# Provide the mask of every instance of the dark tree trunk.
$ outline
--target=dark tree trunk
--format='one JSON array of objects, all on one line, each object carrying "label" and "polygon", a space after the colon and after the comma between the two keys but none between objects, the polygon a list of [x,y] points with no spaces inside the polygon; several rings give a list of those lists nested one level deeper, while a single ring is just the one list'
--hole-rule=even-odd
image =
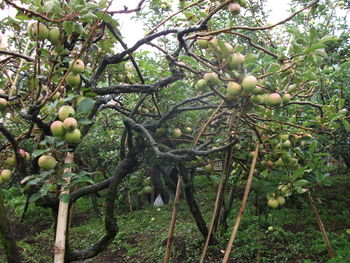
[{"label": "dark tree trunk", "polygon": [[16,243],[12,235],[10,227],[5,208],[2,190],[0,188],[0,237],[2,245],[5,251],[7,257],[7,261],[11,263],[20,263],[21,261]]},{"label": "dark tree trunk", "polygon": [[[118,189],[119,184],[121,183],[124,178],[137,168],[139,163],[137,159],[138,154],[141,152],[140,148],[136,148],[131,149],[127,157],[119,162],[118,166],[115,172],[109,181],[109,184],[107,189],[107,193],[105,198],[106,202],[105,215],[105,227],[106,233],[98,242],[88,249],[72,251],[68,249],[67,250],[65,258],[65,262],[69,262],[77,260],[83,260],[94,257],[101,252],[105,250],[115,237],[118,231],[117,220],[114,213],[116,196]],[[67,247],[69,249],[69,244],[67,241]]]},{"label": "dark tree trunk", "polygon": [[[202,215],[197,203],[194,197],[193,192],[193,188],[194,190],[193,184],[188,175],[186,167],[182,164],[180,162],[179,167],[180,173],[183,178],[184,182],[184,188],[186,200],[188,204],[191,213],[193,217],[200,232],[204,238],[207,238],[208,233],[208,229]],[[211,236],[210,243],[212,244],[217,243],[217,242],[213,236]]]}]

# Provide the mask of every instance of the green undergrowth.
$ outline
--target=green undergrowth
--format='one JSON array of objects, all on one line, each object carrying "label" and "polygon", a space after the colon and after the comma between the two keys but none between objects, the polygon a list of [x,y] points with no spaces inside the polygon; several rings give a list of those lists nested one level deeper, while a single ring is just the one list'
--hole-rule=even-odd
[{"label": "green undergrowth", "polygon": [[[301,196],[287,200],[286,208],[267,210],[259,216],[254,205],[254,196],[252,192],[233,247],[232,260],[236,263],[257,262],[258,242],[260,238],[260,255],[262,263],[348,263],[350,256],[350,235],[346,231],[350,226],[350,190],[350,175],[340,175],[333,178],[333,185],[328,187],[322,187],[313,193],[313,197],[325,226],[336,255],[334,259],[330,259],[315,217],[305,197]],[[151,263],[163,261],[168,231],[172,213],[172,204],[158,208],[148,205],[142,209],[130,212],[116,210],[118,229],[117,236],[107,250],[94,259],[87,260],[83,262],[112,262],[135,262]],[[54,240],[54,232],[49,211],[31,205],[23,225],[30,229],[20,235],[18,243],[26,262],[34,263],[51,262],[52,258],[51,254]],[[193,263],[198,261],[203,245],[203,239],[198,231],[183,197],[178,207],[178,214],[174,237],[171,263]],[[97,214],[92,210],[91,198],[82,198],[76,205],[70,233],[70,242],[71,249],[86,249],[103,237],[104,233],[103,223],[103,216]],[[215,198],[214,185],[206,176],[200,175],[196,177],[196,198],[206,221],[209,225],[213,209]],[[217,232],[218,244],[209,247],[208,262],[214,263],[222,261],[224,251],[237,214],[243,189],[240,189],[238,196],[234,202],[234,208],[230,214],[228,222],[228,229],[224,230],[220,227]],[[20,194],[10,189],[7,193],[7,204],[13,216],[20,217],[25,200]],[[38,231],[30,230],[31,225],[34,229],[38,223],[43,227]],[[99,204],[103,213],[103,201],[100,197]]]}]

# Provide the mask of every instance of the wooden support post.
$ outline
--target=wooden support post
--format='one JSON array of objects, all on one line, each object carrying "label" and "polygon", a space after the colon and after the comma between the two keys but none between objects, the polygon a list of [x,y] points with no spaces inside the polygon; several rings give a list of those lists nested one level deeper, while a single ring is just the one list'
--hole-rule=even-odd
[{"label": "wooden support post", "polygon": [[169,229],[167,242],[166,251],[164,259],[164,263],[168,263],[169,261],[170,256],[171,252],[171,248],[173,239],[173,235],[176,221],[177,209],[179,202],[181,190],[182,176],[179,176],[179,178],[177,184],[176,194],[175,197],[173,210],[171,222]]},{"label": "wooden support post", "polygon": [[232,249],[233,243],[237,233],[240,222],[243,216],[251,186],[252,181],[255,168],[257,160],[259,149],[259,143],[256,143],[256,146],[252,162],[250,169],[248,178],[244,194],[241,204],[241,206],[234,225],[233,228],[225,253],[222,263],[227,263]]},{"label": "wooden support post", "polygon": [[[68,218],[68,208],[69,204],[64,202],[60,201],[59,206],[57,222],[56,235],[54,251],[54,263],[64,263],[65,252],[66,238],[66,234]],[[65,178],[66,184],[63,189],[61,193],[61,195],[65,195],[69,194],[69,189],[68,187],[70,183],[70,178]],[[73,162],[73,153],[68,152],[65,159],[64,164],[68,164]],[[71,167],[69,167],[64,169],[64,173],[72,172],[71,171]]]},{"label": "wooden support post", "polygon": [[316,207],[310,191],[308,191],[308,200],[310,204],[316,217],[317,221],[318,224],[324,240],[327,247],[328,253],[330,258],[333,258],[335,255],[334,251],[331,245],[329,240],[323,223]]}]

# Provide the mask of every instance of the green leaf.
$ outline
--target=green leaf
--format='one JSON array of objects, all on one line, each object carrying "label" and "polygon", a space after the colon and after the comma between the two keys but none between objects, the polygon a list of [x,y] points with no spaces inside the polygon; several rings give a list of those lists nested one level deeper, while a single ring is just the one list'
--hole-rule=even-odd
[{"label": "green leaf", "polygon": [[298,169],[294,171],[292,176],[293,180],[297,180],[295,179],[302,177],[306,169],[306,167],[302,167],[298,168]]},{"label": "green leaf", "polygon": [[62,178],[70,178],[77,175],[76,173],[70,172],[66,172],[68,173],[64,173],[62,176]]},{"label": "green leaf", "polygon": [[81,115],[86,116],[90,113],[93,108],[95,102],[92,98],[88,97],[84,99],[77,105],[77,115]]},{"label": "green leaf", "polygon": [[92,9],[96,9],[101,7],[98,5],[98,4],[90,2],[88,2],[87,4],[86,2],[85,8],[90,9],[88,10]]},{"label": "green leaf", "polygon": [[308,185],[310,182],[306,180],[302,179],[303,180],[299,180],[293,183],[294,186],[298,187],[302,187]]},{"label": "green leaf", "polygon": [[97,20],[98,18],[96,15],[90,12],[86,13],[88,14],[85,14],[82,16],[81,17],[82,20]]},{"label": "green leaf", "polygon": [[32,155],[34,158],[45,153],[50,151],[50,149],[48,148],[44,148],[46,149],[38,149],[33,151]]},{"label": "green leaf", "polygon": [[21,20],[28,20],[32,19],[30,18],[21,12],[20,11],[18,12],[17,13],[15,17],[16,19]]},{"label": "green leaf", "polygon": [[317,141],[313,141],[310,145],[309,153],[310,152],[311,153],[315,152],[317,145]]},{"label": "green leaf", "polygon": [[349,132],[350,130],[350,124],[347,120],[342,118],[341,120],[344,127],[347,132]]},{"label": "green leaf", "polygon": [[84,125],[88,125],[92,123],[92,121],[86,118],[82,118],[84,119],[79,119],[79,124]]},{"label": "green leaf", "polygon": [[49,13],[53,11],[55,7],[55,2],[51,1],[49,1],[45,3],[43,7],[43,11],[46,13]]},{"label": "green leaf", "polygon": [[39,192],[36,193],[30,196],[29,201],[29,203],[32,203],[36,201],[42,197],[42,194]]},{"label": "green leaf", "polygon": [[317,43],[313,45],[309,48],[304,51],[303,54],[307,54],[312,52],[318,49],[323,48],[326,46],[322,43]]},{"label": "green leaf", "polygon": [[338,37],[333,35],[327,35],[329,36],[325,36],[319,40],[321,41],[319,42],[324,43],[338,41]]},{"label": "green leaf", "polygon": [[345,100],[344,99],[340,99],[338,102],[338,109],[341,110],[344,106],[345,104]]}]

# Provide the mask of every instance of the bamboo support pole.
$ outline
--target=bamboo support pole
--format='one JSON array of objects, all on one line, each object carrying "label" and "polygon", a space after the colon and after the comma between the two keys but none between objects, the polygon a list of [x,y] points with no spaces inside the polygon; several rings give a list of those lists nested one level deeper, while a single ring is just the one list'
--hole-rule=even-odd
[{"label": "bamboo support pole", "polygon": [[175,226],[177,213],[177,209],[179,202],[180,197],[182,180],[182,176],[180,176],[178,182],[177,181],[177,186],[173,209],[171,223],[169,229],[167,242],[166,251],[164,259],[164,263],[168,263],[169,261],[170,256],[171,252],[171,248],[173,239],[173,235]]},{"label": "bamboo support pole", "polygon": [[333,258],[335,255],[334,251],[328,238],[324,225],[316,207],[314,203],[314,201],[310,191],[308,191],[308,200],[312,208],[316,218],[321,232],[324,240],[327,247],[328,253],[330,258]]},{"label": "bamboo support pole", "polygon": [[[68,218],[68,208],[69,204],[64,202],[60,201],[59,206],[57,222],[56,234],[54,250],[54,263],[64,263],[65,252],[66,238],[66,234]],[[64,195],[69,194],[69,189],[68,187],[70,183],[70,178],[65,178],[66,184],[61,193],[61,195]],[[68,152],[65,159],[64,164],[68,164],[73,162],[73,153]],[[71,167],[69,167],[64,169],[64,173],[72,172],[71,171]]]},{"label": "bamboo support pole", "polygon": [[256,165],[259,149],[259,143],[256,143],[256,146],[252,162],[250,169],[248,178],[244,194],[241,204],[241,206],[234,225],[233,228],[225,253],[222,263],[227,263],[232,249],[233,243],[237,233],[240,222],[243,216],[251,186],[252,181],[255,167]]}]

